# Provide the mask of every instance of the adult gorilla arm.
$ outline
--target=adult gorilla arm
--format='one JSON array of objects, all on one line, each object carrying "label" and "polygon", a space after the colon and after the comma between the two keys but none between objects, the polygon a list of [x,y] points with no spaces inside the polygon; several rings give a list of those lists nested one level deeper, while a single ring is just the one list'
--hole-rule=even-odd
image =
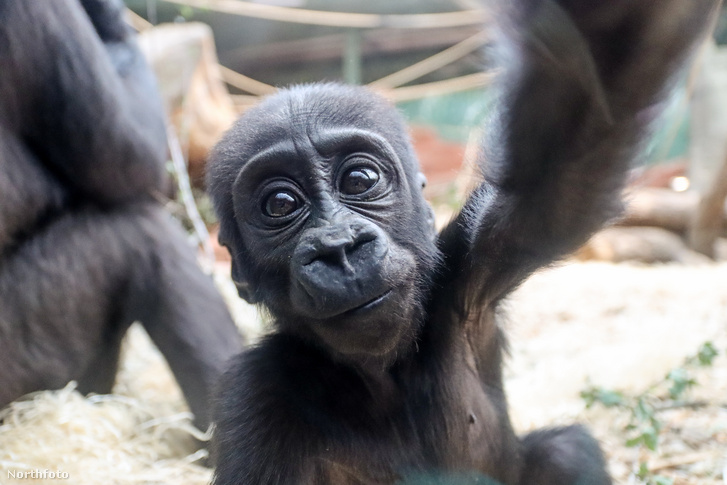
[{"label": "adult gorilla arm", "polygon": [[166,146],[163,113],[154,81],[133,39],[132,33],[122,20],[123,3],[116,0],[55,0],[51,2],[3,2],[0,6],[0,22],[7,25],[39,25],[43,27],[30,29],[0,29],[0,63],[8,65],[0,80],[0,93],[16,93],[14,109],[5,110],[11,119],[1,120],[37,151],[36,155],[58,179],[81,195],[105,205],[136,198],[140,195],[163,188],[165,180],[163,163]]},{"label": "adult gorilla arm", "polygon": [[481,160],[484,182],[477,187],[456,219],[442,233],[440,243],[452,271],[449,278],[465,278],[458,288],[468,288],[463,302],[478,306],[496,300],[522,281],[532,271],[576,249],[588,236],[620,211],[619,194],[627,168],[639,150],[650,121],[648,110],[665,91],[670,76],[679,68],[708,23],[709,16],[719,2],[711,0],[697,0],[685,3],[680,0],[582,2],[577,0],[522,1],[505,17],[503,50],[512,66],[501,81],[505,88],[500,110],[487,128],[487,137]]}]

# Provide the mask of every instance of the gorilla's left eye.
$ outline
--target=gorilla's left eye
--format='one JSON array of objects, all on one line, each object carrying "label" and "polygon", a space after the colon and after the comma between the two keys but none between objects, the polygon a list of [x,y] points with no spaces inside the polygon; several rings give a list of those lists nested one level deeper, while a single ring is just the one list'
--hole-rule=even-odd
[{"label": "gorilla's left eye", "polygon": [[265,214],[273,218],[284,217],[291,214],[297,210],[300,205],[298,198],[291,192],[285,190],[281,190],[275,192],[268,196],[265,202],[264,209]]},{"label": "gorilla's left eye", "polygon": [[379,180],[379,174],[374,170],[368,167],[354,167],[346,172],[343,176],[340,183],[340,190],[343,194],[350,195],[359,195],[371,189]]}]

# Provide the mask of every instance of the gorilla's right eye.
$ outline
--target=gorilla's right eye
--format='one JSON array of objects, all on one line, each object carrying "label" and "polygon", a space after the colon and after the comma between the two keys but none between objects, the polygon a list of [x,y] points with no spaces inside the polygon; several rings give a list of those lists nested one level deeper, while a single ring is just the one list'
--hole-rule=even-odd
[{"label": "gorilla's right eye", "polygon": [[341,192],[347,195],[360,195],[372,188],[379,181],[379,174],[371,168],[365,167],[354,167],[346,172],[343,177],[341,183]]},{"label": "gorilla's right eye", "polygon": [[284,217],[293,213],[299,208],[300,204],[298,198],[291,192],[282,190],[271,193],[266,199],[264,205],[264,212],[267,216],[276,218],[279,217]]}]

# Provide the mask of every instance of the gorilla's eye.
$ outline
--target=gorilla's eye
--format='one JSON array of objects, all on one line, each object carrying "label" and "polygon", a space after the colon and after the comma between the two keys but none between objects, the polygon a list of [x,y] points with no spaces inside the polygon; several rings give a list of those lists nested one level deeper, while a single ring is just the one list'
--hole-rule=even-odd
[{"label": "gorilla's eye", "polygon": [[288,191],[280,190],[269,195],[265,201],[264,210],[265,214],[271,217],[283,217],[291,214],[297,210],[300,204],[298,198],[292,193]]},{"label": "gorilla's eye", "polygon": [[364,193],[376,184],[379,179],[379,174],[373,169],[366,167],[354,167],[346,172],[342,178],[340,190],[343,194],[350,195],[358,195]]}]

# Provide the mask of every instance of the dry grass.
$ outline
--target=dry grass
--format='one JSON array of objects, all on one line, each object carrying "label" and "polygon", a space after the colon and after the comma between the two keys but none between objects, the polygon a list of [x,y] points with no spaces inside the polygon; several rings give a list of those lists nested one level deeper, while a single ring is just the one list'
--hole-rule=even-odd
[{"label": "dry grass", "polygon": [[[206,457],[204,450],[188,454],[192,437],[201,434],[191,425],[189,413],[166,415],[155,415],[155,408],[137,399],[120,396],[93,396],[85,398],[76,392],[72,384],[62,390],[35,394],[6,408],[2,415],[3,423],[0,427],[0,483],[22,483],[45,484],[66,482],[80,485],[93,484],[207,484],[211,475],[210,470],[194,463]],[[20,473],[30,472],[32,477],[44,471],[67,474],[67,481],[50,478],[12,479]]]}]

